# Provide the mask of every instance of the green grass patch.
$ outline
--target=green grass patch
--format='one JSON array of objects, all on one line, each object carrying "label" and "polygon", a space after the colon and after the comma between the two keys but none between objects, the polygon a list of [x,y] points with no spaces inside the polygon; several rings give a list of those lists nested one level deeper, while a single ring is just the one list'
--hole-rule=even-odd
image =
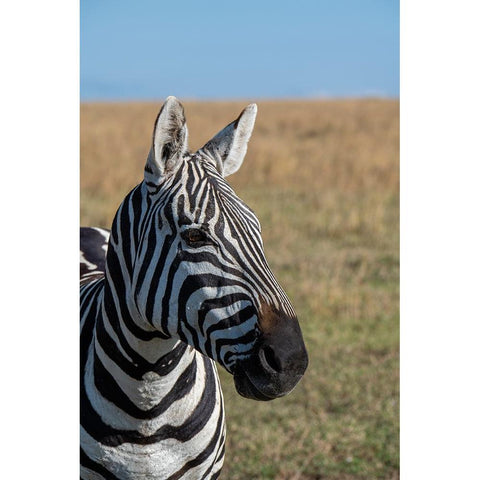
[{"label": "green grass patch", "polygon": [[[334,202],[337,210],[328,214],[321,211],[322,195],[313,191],[300,193],[283,189],[263,191],[252,188],[241,193],[260,218],[268,257],[273,270],[288,293],[297,311],[310,357],[309,369],[298,387],[287,397],[268,403],[255,403],[239,397],[228,374],[220,373],[225,394],[228,430],[227,451],[224,478],[235,479],[257,478],[276,479],[348,479],[397,478],[399,466],[399,270],[398,239],[398,202],[391,200],[368,214],[377,199],[376,193],[370,198],[367,191],[357,202]],[[336,228],[324,225],[330,221],[338,221]],[[341,227],[346,222],[344,235]]]}]

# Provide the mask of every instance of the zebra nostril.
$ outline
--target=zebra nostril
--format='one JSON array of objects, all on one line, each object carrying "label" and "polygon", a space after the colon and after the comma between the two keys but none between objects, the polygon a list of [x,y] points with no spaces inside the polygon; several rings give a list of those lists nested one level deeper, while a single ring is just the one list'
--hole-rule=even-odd
[{"label": "zebra nostril", "polygon": [[278,360],[272,347],[271,347],[267,345],[262,347],[263,354],[263,358],[267,366],[274,370],[274,371],[279,373],[283,370]]}]

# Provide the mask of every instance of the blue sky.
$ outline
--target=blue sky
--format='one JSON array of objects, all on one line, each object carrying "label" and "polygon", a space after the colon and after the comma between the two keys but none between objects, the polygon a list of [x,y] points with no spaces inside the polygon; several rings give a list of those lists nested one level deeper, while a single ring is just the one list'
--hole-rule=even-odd
[{"label": "blue sky", "polygon": [[169,95],[200,99],[382,96],[399,97],[399,0],[298,0],[294,1],[246,0],[235,2],[222,1],[102,0],[81,0],[80,83],[82,100],[162,99]]}]

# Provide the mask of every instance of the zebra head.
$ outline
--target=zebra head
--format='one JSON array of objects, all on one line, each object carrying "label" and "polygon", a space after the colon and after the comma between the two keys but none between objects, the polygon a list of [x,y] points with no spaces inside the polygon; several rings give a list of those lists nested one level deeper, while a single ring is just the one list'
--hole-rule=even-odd
[{"label": "zebra head", "polygon": [[187,151],[187,128],[183,108],[176,98],[168,97],[155,122],[152,145],[145,168],[144,180],[140,186],[142,200],[129,206],[141,219],[129,229],[137,231],[138,249],[133,264],[132,287],[136,309],[144,321],[167,336],[180,339],[219,363],[233,374],[237,391],[243,396],[260,400],[268,400],[287,394],[297,384],[307,367],[308,359],[300,328],[292,305],[270,270],[264,255],[260,225],[253,211],[239,199],[224,178],[238,170],[243,161],[256,116],[256,104],[251,104],[232,122],[194,154]]}]

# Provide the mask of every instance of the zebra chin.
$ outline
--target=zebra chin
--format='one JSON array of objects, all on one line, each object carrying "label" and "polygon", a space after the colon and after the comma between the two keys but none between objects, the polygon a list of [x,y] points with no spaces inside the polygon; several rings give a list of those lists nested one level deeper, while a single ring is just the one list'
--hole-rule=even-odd
[{"label": "zebra chin", "polygon": [[269,401],[286,395],[291,392],[300,380],[303,375],[298,373],[292,374],[273,374],[270,372],[262,372],[257,369],[251,371],[243,370],[236,370],[234,374],[234,381],[237,392],[243,397],[259,401]]}]

